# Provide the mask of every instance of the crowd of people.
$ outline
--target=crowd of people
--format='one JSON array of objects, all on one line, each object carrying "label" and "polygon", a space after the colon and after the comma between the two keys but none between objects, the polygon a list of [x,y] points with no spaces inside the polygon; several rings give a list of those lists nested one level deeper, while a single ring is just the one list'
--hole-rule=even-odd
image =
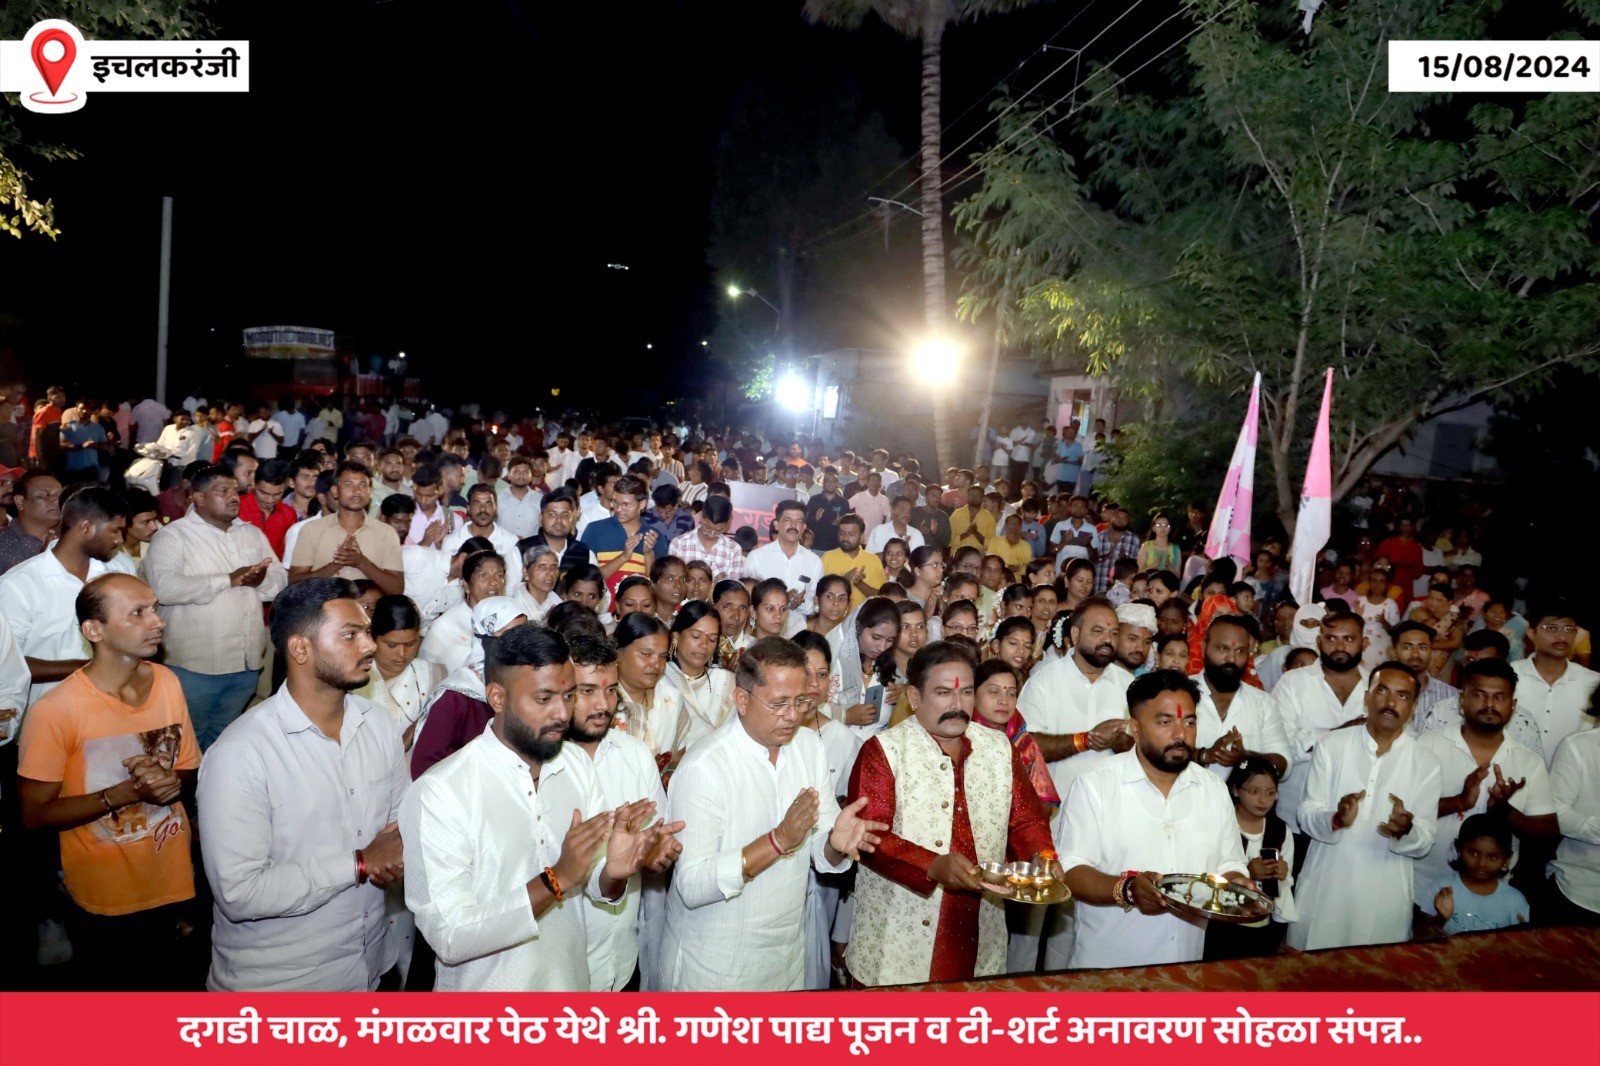
[{"label": "crowd of people", "polygon": [[[1207,559],[1205,509],[1141,519],[1093,489],[1106,428],[1018,428],[993,435],[993,465],[925,472],[915,456],[841,450],[673,420],[611,422],[355,402],[70,404],[57,388],[0,412],[20,453],[0,482],[0,843],[14,890],[5,937],[47,967],[70,962],[76,988],[254,990],[768,990],[873,987],[1045,970],[1125,967],[1395,942],[1536,923],[1600,925],[1600,749],[1587,630],[1563,601],[1523,603],[1487,581],[1471,524],[1422,525],[1403,492],[1366,490],[1317,561],[1313,595],[1293,598],[1284,541],[1267,537],[1251,560]],[[1160,882],[1166,874],[1201,874],[1242,884],[1274,903],[1255,924],[1208,922],[1175,909]],[[1052,907],[1022,903],[992,864],[1029,862],[1072,894]],[[730,530],[744,483],[760,484],[771,515]]]}]

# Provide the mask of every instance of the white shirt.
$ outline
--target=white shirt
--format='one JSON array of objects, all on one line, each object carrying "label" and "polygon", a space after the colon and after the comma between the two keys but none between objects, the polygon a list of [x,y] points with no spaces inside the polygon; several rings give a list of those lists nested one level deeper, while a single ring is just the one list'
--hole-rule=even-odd
[{"label": "white shirt", "polygon": [[204,756],[199,776],[197,803],[206,813],[200,827],[205,872],[215,898],[211,966],[206,988],[213,991],[372,991],[397,958],[397,945],[389,939],[383,888],[358,882],[354,855],[395,819],[409,779],[400,736],[386,711],[366,699],[347,694],[339,739],[334,740],[312,725],[285,686],[229,725]]},{"label": "white shirt", "polygon": [[[689,750],[674,776],[668,798],[667,821],[686,821],[667,905],[666,928],[661,951],[661,984],[666,991],[800,991],[804,985],[804,920],[809,866],[830,874],[850,868],[848,857],[836,866],[827,862],[825,846],[839,812],[821,740],[813,730],[799,729],[773,765],[766,748],[751,738],[736,714],[724,727]],[[779,825],[796,796],[805,788],[818,789],[818,819],[798,854],[777,861],[749,883],[743,881],[741,849]]]},{"label": "white shirt", "polygon": [[[1018,699],[1018,708],[1033,733],[1066,734],[1088,731],[1105,720],[1128,718],[1127,693],[1134,676],[1116,662],[1109,663],[1093,683],[1084,675],[1074,654],[1036,668],[1024,684]],[[1058,795],[1065,797],[1074,781],[1114,754],[1109,750],[1088,751],[1048,764]]]},{"label": "white shirt", "polygon": [[166,462],[180,468],[195,460],[200,440],[199,434],[193,426],[179,427],[175,425],[167,425],[162,430],[156,443],[157,447],[166,450],[168,454]]},{"label": "white shirt", "polygon": [[1552,795],[1562,836],[1551,870],[1557,886],[1569,900],[1591,911],[1600,913],[1600,731],[1588,730],[1574,734],[1560,744],[1550,770]]},{"label": "white shirt", "polygon": [[19,712],[16,716],[0,723],[0,746],[10,742],[19,734],[22,711],[28,706],[29,672],[22,652],[4,615],[0,613],[0,710],[11,710]]},{"label": "white shirt", "polygon": [[[1528,749],[1508,736],[1503,736],[1500,746],[1489,761],[1491,767],[1499,767],[1506,780],[1525,780],[1525,785],[1512,796],[1511,807],[1530,817],[1553,814],[1556,809],[1551,796],[1549,775],[1542,752]],[[1465,818],[1488,811],[1489,788],[1496,782],[1492,768],[1480,785],[1477,802],[1471,809],[1453,816],[1443,816],[1438,823],[1436,842],[1428,853],[1416,857],[1413,878],[1414,900],[1419,906],[1431,906],[1431,897],[1424,898],[1433,883],[1449,875],[1454,842]],[[1465,779],[1478,765],[1459,728],[1431,731],[1418,739],[1419,746],[1434,756],[1441,768],[1441,795],[1447,797],[1459,796]],[[1516,841],[1510,861],[1516,862]]]},{"label": "white shirt", "polygon": [[508,485],[500,490],[497,500],[498,511],[497,523],[518,539],[531,536],[540,530],[540,515],[543,493],[529,486],[520,501]]},{"label": "white shirt", "polygon": [[525,585],[520,585],[515,588],[508,590],[507,594],[518,606],[530,622],[543,623],[549,612],[563,601],[559,595],[553,591],[541,602],[536,602]]},{"label": "white shirt", "polygon": [[865,547],[867,551],[876,554],[883,551],[889,540],[899,538],[905,542],[907,554],[924,545],[924,538],[920,531],[908,523],[904,534],[895,531],[891,520],[873,528],[868,535]]},{"label": "white shirt", "polygon": [[141,443],[153,443],[160,437],[164,425],[171,416],[170,410],[164,405],[152,398],[146,398],[132,408],[131,415],[137,428],[137,440]]},{"label": "white shirt", "polygon": [[422,659],[443,665],[448,672],[463,666],[470,657],[475,637],[472,626],[472,608],[462,599],[439,615],[428,627],[419,654]]},{"label": "white shirt", "polygon": [[[505,588],[511,589],[521,585],[523,573],[521,555],[516,546],[519,538],[496,522],[487,538],[504,561],[506,581]],[[459,528],[445,535],[440,545],[440,553],[448,559],[454,556],[465,541],[474,535],[469,524],[462,524]]]},{"label": "white shirt", "polygon": [[1313,750],[1320,739],[1346,721],[1364,714],[1367,679],[1365,672],[1342,705],[1326,680],[1321,664],[1313,664],[1302,669],[1285,673],[1274,688],[1273,693],[1290,745],[1292,758],[1290,772],[1280,787],[1276,811],[1294,831],[1299,832],[1298,811],[1305,792],[1307,773]]},{"label": "white shirt", "polygon": [[[1151,781],[1134,750],[1105,758],[1075,780],[1065,800],[1055,837],[1063,870],[1081,866],[1116,875],[1126,870],[1152,870],[1162,873],[1247,873],[1247,865],[1232,801],[1225,785],[1194,763],[1184,769],[1165,797]],[[1076,906],[1077,931],[1069,964],[1072,968],[1106,968],[1197,961],[1203,956],[1206,922],[1169,913],[1151,916],[1119,907],[1087,905],[1081,901]]]},{"label": "white shirt", "polygon": [[[425,624],[435,620],[445,607],[430,615],[427,609],[446,585],[455,584],[449,580],[450,557],[437,549],[416,544],[403,544],[402,549],[404,591],[422,613]],[[298,528],[298,523],[291,531]]]},{"label": "white shirt", "polygon": [[306,418],[297,410],[288,411],[280,410],[272,416],[272,421],[279,426],[282,436],[282,444],[287,447],[298,447],[302,432],[306,425]]},{"label": "white shirt", "polygon": [[[1315,746],[1298,815],[1299,824],[1312,839],[1300,878],[1296,902],[1301,918],[1290,926],[1287,943],[1300,950],[1400,942],[1412,935],[1413,861],[1434,847],[1441,780],[1439,761],[1408,732],[1402,731],[1385,755],[1378,756],[1376,741],[1364,725],[1327,733]],[[1414,815],[1411,831],[1398,840],[1379,834],[1377,827],[1393,814],[1392,794]],[[1343,796],[1364,791],[1367,795],[1360,802],[1354,823],[1340,831],[1332,828],[1332,819]]]},{"label": "white shirt", "polygon": [[[587,928],[587,954],[591,991],[621,991],[630,981],[639,960],[639,912],[642,889],[641,875],[631,877],[623,897],[614,903],[591,898],[585,919]],[[643,799],[655,801],[658,820],[666,807],[666,797],[652,752],[639,739],[612,728],[600,742],[592,761],[606,810]],[[589,757],[582,748],[569,744],[573,757]]]},{"label": "white shirt", "polygon": [[1010,457],[1014,461],[1020,463],[1028,463],[1032,457],[1032,448],[1039,438],[1033,429],[1027,427],[1019,426],[1010,431],[1009,438],[1013,444]]},{"label": "white shirt", "polygon": [[[261,605],[272,602],[287,585],[287,571],[274,555],[263,531],[252,524],[236,518],[226,530],[218,530],[193,510],[182,518],[158,529],[145,550],[146,579],[159,600],[159,613],[168,625],[164,640],[167,664],[198,673],[219,675],[261,669],[268,639]],[[271,561],[259,586],[231,585],[231,573],[240,567],[257,564],[264,559]]]},{"label": "white shirt", "polygon": [[792,614],[809,615],[814,609],[816,585],[824,575],[820,556],[797,544],[792,555],[785,555],[781,542],[774,540],[755,549],[745,557],[744,577],[753,577],[758,581],[770,578],[779,578],[792,591],[801,589],[804,597],[802,603]]},{"label": "white shirt", "polygon": [[283,429],[271,420],[255,419],[248,423],[247,432],[254,435],[251,442],[254,453],[258,459],[276,458]]},{"label": "white shirt", "polygon": [[1532,656],[1510,664],[1519,677],[1515,691],[1518,713],[1527,715],[1540,730],[1543,741],[1543,751],[1547,764],[1552,762],[1561,741],[1575,732],[1596,728],[1596,719],[1587,713],[1589,702],[1600,680],[1600,673],[1571,662],[1567,663],[1566,670],[1553,686],[1546,683],[1537,670]]},{"label": "white shirt", "polygon": [[[75,600],[84,585],[59,562],[52,547],[16,565],[0,577],[0,613],[9,623],[12,637],[24,657],[45,660],[88,660],[91,649],[82,635],[75,611]],[[33,703],[60,682],[31,683],[26,705]],[[105,563],[90,559],[87,579],[92,580],[106,571]]]},{"label": "white shirt", "polygon": [[[1200,689],[1201,699],[1197,706],[1196,745],[1201,748],[1208,748],[1231,729],[1237,729],[1247,751],[1282,756],[1289,766],[1293,765],[1289,742],[1276,702],[1272,696],[1252,685],[1241,683],[1230,704],[1225,719],[1219,714],[1205,676],[1201,673],[1190,678]],[[1218,764],[1206,767],[1225,782],[1231,771],[1230,767]]]},{"label": "white shirt", "polygon": [[603,861],[596,862],[585,885],[563,885],[565,899],[535,918],[526,885],[558,861],[576,809],[587,819],[606,809],[595,770],[586,754],[569,743],[541,769],[537,785],[526,763],[494,734],[492,722],[482,734],[428,770],[406,793],[399,816],[402,837],[407,841],[405,899],[420,931],[437,953],[436,991],[589,991],[585,921],[589,908],[582,895],[599,896]]}]

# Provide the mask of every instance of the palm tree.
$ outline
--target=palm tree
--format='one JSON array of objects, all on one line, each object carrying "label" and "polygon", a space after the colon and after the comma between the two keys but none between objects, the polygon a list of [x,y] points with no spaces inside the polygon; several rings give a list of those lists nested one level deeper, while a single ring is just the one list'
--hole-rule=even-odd
[{"label": "palm tree", "polygon": [[[946,297],[941,156],[941,55],[943,35],[951,25],[981,16],[1019,9],[1039,0],[805,0],[804,15],[811,22],[846,29],[857,29],[869,15],[875,15],[896,32],[921,41],[921,121],[920,174],[925,317],[929,336],[942,336],[946,331],[949,310]],[[948,395],[941,391],[934,396],[934,430],[939,470],[953,464],[955,454]]]}]

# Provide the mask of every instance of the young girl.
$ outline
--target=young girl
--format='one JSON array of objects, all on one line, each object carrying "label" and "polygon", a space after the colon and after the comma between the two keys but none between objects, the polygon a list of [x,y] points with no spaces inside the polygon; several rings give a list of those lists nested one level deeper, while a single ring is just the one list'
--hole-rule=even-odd
[{"label": "young girl", "polygon": [[998,626],[990,642],[987,659],[1004,661],[1015,671],[1019,682],[1025,681],[1032,664],[1035,644],[1035,634],[1031,620],[1023,615],[1004,619]]},{"label": "young girl", "polygon": [[1445,935],[1507,928],[1528,922],[1529,906],[1522,892],[1502,882],[1510,870],[1512,849],[1511,827],[1506,819],[1489,813],[1471,815],[1463,822],[1455,843],[1456,857],[1450,863],[1453,873],[1430,886],[1422,897],[1432,903],[1422,908],[1422,928],[1441,929]]},{"label": "young girl", "polygon": [[760,582],[751,595],[752,615],[755,630],[754,637],[758,640],[768,637],[783,637],[789,622],[789,600],[787,588],[781,578],[769,578]]},{"label": "young girl", "polygon": [[1265,760],[1252,757],[1233,769],[1226,782],[1234,799],[1236,819],[1249,865],[1248,873],[1263,894],[1274,900],[1274,913],[1267,919],[1244,925],[1216,922],[1207,923],[1204,961],[1258,957],[1275,954],[1283,940],[1287,923],[1298,917],[1292,896],[1294,840],[1285,823],[1274,811],[1278,795],[1278,775],[1274,766]]},{"label": "young girl", "polygon": [[905,693],[909,660],[927,641],[926,615],[922,606],[908,599],[896,604],[899,628],[894,648],[880,656],[877,665],[877,678],[883,689],[882,706],[888,714],[889,725],[893,726],[913,713]]}]

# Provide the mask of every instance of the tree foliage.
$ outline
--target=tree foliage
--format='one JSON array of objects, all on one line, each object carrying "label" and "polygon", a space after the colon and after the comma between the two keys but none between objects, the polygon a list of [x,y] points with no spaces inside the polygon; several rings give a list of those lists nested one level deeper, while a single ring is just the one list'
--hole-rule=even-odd
[{"label": "tree foliage", "polygon": [[[73,24],[88,39],[184,39],[206,35],[211,28],[203,13],[212,0],[139,0],[138,4],[111,0],[17,0],[0,5],[0,40],[21,40],[33,25],[44,19],[62,19]],[[27,232],[53,239],[59,236],[52,199],[40,199],[28,189],[28,173],[15,162],[22,155],[43,161],[78,158],[76,152],[60,145],[33,140],[18,121],[17,94],[6,94],[6,102],[14,111],[0,113],[0,231],[19,239]]]},{"label": "tree foliage", "polygon": [[[1600,204],[1600,101],[1592,94],[1553,94],[1540,98],[1394,94],[1387,92],[1387,43],[1394,39],[1490,39],[1494,5],[1468,0],[1358,0],[1322,8],[1309,35],[1302,34],[1290,0],[1262,6],[1187,0],[1199,28],[1170,72],[1172,90],[1159,96],[1126,93],[1104,69],[1088,82],[1093,105],[1074,115],[1022,109],[1006,117],[998,143],[981,158],[984,186],[956,209],[970,278],[960,311],[981,315],[1007,292],[1020,329],[1055,363],[1113,374],[1181,438],[1197,429],[1189,409],[1216,410],[1215,398],[1230,397],[1234,433],[1253,373],[1263,373],[1261,438],[1279,517],[1292,529],[1303,455],[1320,400],[1321,369],[1334,366],[1334,491],[1336,501],[1420,421],[1481,398],[1535,390],[1560,366],[1594,367],[1600,352],[1600,244],[1595,217]],[[1594,34],[1600,3],[1584,0],[1567,10],[1573,36]],[[1087,146],[1078,159],[1058,137],[1070,133]]]}]

